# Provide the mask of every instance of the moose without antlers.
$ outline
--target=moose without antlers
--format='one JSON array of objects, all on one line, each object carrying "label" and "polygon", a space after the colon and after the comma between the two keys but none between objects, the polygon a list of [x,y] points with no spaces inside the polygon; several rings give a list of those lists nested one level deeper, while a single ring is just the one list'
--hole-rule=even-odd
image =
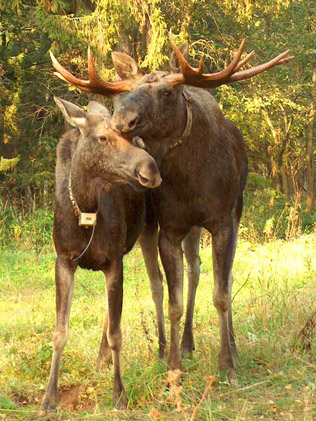
[{"label": "moose without antlers", "polygon": [[125,408],[127,402],[120,371],[120,351],[122,338],[120,325],[123,293],[123,257],[134,245],[144,224],[145,208],[144,187],[154,188],[160,185],[161,179],[156,163],[148,153],[132,144],[109,128],[110,113],[104,106],[94,101],[89,104],[88,113],[66,101],[54,98],[68,123],[75,127],[66,132],[59,142],[57,150],[55,208],[53,236],[57,253],[56,266],[56,296],[57,318],[53,341],[53,355],[48,388],[42,402],[41,413],[55,410],[57,402],[57,386],[61,356],[67,341],[69,316],[75,272],[78,266],[89,269],[103,271],[106,277],[108,311],[105,319],[104,334],[102,345],[103,356],[112,352],[114,371],[113,405],[119,408]]},{"label": "moose without antlers", "polygon": [[148,192],[146,225],[140,237],[140,241],[149,276],[158,319],[160,357],[164,354],[166,343],[162,302],[163,298],[162,279],[158,264],[158,247],[167,280],[169,295],[169,316],[171,325],[170,346],[168,361],[171,369],[181,368],[179,326],[183,311],[183,249],[188,265],[189,289],[185,324],[181,347],[182,355],[193,351],[194,343],[192,327],[195,295],[200,273],[199,244],[202,227],[211,232],[214,281],[213,301],[219,315],[220,335],[221,342],[219,358],[220,368],[226,371],[230,381],[236,378],[235,358],[237,354],[232,320],[231,293],[233,280],[232,269],[243,202],[243,193],[247,176],[247,160],[242,135],[234,124],[224,117],[213,96],[202,88],[215,88],[225,84],[250,78],[277,65],[286,63],[293,59],[286,51],[268,62],[245,70],[239,70],[249,62],[252,52],[242,59],[244,40],[232,62],[224,69],[214,74],[203,74],[203,59],[197,69],[190,66],[170,35],[173,50],[180,66],[180,71],[176,73],[160,71],[144,75],[132,58],[122,53],[113,52],[113,62],[121,80],[113,82],[102,81],[96,73],[90,52],[88,58],[89,80],[78,79],[61,66],[53,56],[53,63],[59,77],[85,91],[107,96],[126,93],[116,98],[114,111],[110,125],[129,140],[134,136],[141,136],[151,154],[157,161],[163,180],[161,187]]}]

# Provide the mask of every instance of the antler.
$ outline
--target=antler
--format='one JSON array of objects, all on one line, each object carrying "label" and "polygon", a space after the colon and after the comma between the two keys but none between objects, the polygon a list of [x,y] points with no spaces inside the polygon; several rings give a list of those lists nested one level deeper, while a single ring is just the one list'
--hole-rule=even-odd
[{"label": "antler", "polygon": [[60,64],[54,56],[52,52],[50,51],[51,60],[53,65],[57,72],[53,73],[62,80],[77,87],[82,90],[88,92],[99,94],[105,96],[113,96],[123,92],[127,92],[131,90],[132,84],[132,80],[122,80],[114,82],[107,82],[102,80],[98,75],[95,69],[94,65],[91,51],[89,46],[88,51],[88,66],[89,80],[85,80],[78,78],[73,75]]},{"label": "antler", "polygon": [[175,43],[171,31],[170,32],[170,39],[172,47],[179,61],[181,69],[181,73],[173,74],[168,77],[171,82],[174,86],[180,84],[186,84],[197,87],[206,88],[214,88],[225,84],[250,78],[277,65],[286,63],[292,60],[295,56],[286,57],[290,50],[287,50],[270,61],[266,63],[238,72],[250,59],[253,55],[254,51],[247,55],[244,59],[240,61],[244,46],[244,41],[243,39],[236,55],[228,66],[220,72],[209,74],[203,74],[204,65],[203,58],[201,58],[197,69],[190,66]]}]

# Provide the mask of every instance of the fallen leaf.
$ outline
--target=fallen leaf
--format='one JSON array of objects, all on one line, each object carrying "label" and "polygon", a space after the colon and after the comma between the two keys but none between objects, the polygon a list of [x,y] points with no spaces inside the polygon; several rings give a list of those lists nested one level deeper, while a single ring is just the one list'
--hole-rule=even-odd
[{"label": "fallen leaf", "polygon": [[156,408],[152,408],[149,414],[148,414],[150,419],[155,421],[156,420],[163,419],[163,414],[160,413]]}]

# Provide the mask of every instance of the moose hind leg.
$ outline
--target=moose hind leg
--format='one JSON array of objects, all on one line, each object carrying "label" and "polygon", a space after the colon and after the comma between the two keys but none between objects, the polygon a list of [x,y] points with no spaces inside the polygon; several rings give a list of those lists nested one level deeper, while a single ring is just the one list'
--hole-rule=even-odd
[{"label": "moose hind leg", "polygon": [[[112,363],[112,355],[110,346],[108,342],[107,336],[108,326],[108,307],[107,292],[107,288],[105,288],[106,302],[106,311],[104,320],[104,324],[101,343],[100,346],[99,353],[96,366],[97,370],[101,370],[102,366],[106,366]],[[104,271],[104,275],[106,276],[106,274]]]},{"label": "moose hind leg", "polygon": [[188,289],[188,296],[184,331],[181,344],[181,353],[183,358],[187,354],[192,354],[195,347],[194,343],[193,328],[193,319],[195,300],[196,292],[199,281],[200,271],[199,242],[200,244],[201,231],[201,227],[193,227],[183,241],[183,247],[185,256],[187,263]]},{"label": "moose hind leg", "polygon": [[213,301],[219,315],[220,335],[221,347],[219,357],[219,363],[221,370],[227,371],[227,376],[229,380],[236,380],[235,360],[236,352],[232,321],[231,304],[231,294],[233,278],[232,273],[232,266],[235,252],[237,237],[237,230],[232,221],[212,236],[213,267],[214,277],[214,284]]},{"label": "moose hind leg", "polygon": [[55,270],[56,282],[56,302],[57,316],[56,325],[53,337],[53,353],[49,381],[47,389],[41,404],[40,414],[44,414],[47,412],[55,411],[57,404],[57,389],[60,364],[63,350],[67,342],[68,336],[69,315],[70,311],[74,278],[75,266],[59,257],[56,260]]},{"label": "moose hind leg", "polygon": [[171,233],[161,229],[159,236],[159,249],[162,262],[167,278],[169,297],[169,315],[171,332],[170,333],[170,349],[168,361],[169,365],[172,370],[181,369],[181,362],[179,344],[179,334],[180,322],[183,312],[183,255],[181,243],[186,234],[180,235],[177,233]]},{"label": "moose hind leg", "polygon": [[108,310],[106,310],[102,338],[100,346],[99,353],[96,366],[99,371],[103,366],[109,365],[112,361],[112,356],[111,349],[109,345],[107,337],[108,323]]},{"label": "moose hind leg", "polygon": [[117,409],[126,409],[127,405],[127,397],[124,388],[121,376],[120,363],[120,353],[122,341],[121,325],[121,320],[123,296],[123,266],[122,259],[118,258],[113,261],[106,273],[107,298],[108,300],[108,316],[107,337],[108,343],[111,349],[114,369],[114,383],[112,399],[113,406]]},{"label": "moose hind leg", "polygon": [[155,304],[157,318],[159,341],[159,358],[163,358],[166,352],[166,341],[165,324],[163,308],[163,277],[158,264],[158,231],[157,226],[145,225],[145,226],[138,240],[141,246],[142,252],[146,266],[147,271],[150,281],[150,286],[153,300]]}]

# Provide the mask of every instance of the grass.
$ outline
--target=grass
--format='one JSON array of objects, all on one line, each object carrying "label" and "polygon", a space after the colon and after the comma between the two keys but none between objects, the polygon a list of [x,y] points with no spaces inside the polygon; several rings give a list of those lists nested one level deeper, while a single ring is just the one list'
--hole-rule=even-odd
[{"label": "grass", "polygon": [[[316,293],[316,234],[309,234],[288,243],[280,240],[262,244],[241,241],[238,247],[234,269],[235,277],[233,311],[239,352],[238,369],[238,386],[234,388],[227,384],[225,377],[218,371],[217,356],[219,348],[218,318],[212,303],[211,249],[207,245],[201,250],[202,266],[201,279],[197,294],[194,325],[196,348],[193,357],[184,359],[181,387],[174,397],[166,388],[166,363],[157,359],[157,340],[154,307],[140,250],[137,246],[125,259],[124,301],[122,325],[123,336],[122,365],[123,378],[129,399],[128,411],[116,412],[111,409],[112,368],[97,372],[95,367],[102,331],[105,306],[104,295],[104,280],[102,274],[79,270],[77,274],[70,323],[69,341],[64,352],[59,383],[61,407],[58,411],[58,418],[64,420],[159,420],[179,420],[190,419],[203,394],[207,383],[206,376],[214,376],[215,380],[201,405],[196,420],[316,420],[316,342],[308,323],[315,311]],[[0,420],[36,420],[38,407],[47,383],[52,350],[51,343],[55,318],[54,285],[54,253],[48,252],[38,255],[31,251],[2,249],[0,260]],[[180,397],[182,412],[177,412],[175,400],[179,403]]]}]

